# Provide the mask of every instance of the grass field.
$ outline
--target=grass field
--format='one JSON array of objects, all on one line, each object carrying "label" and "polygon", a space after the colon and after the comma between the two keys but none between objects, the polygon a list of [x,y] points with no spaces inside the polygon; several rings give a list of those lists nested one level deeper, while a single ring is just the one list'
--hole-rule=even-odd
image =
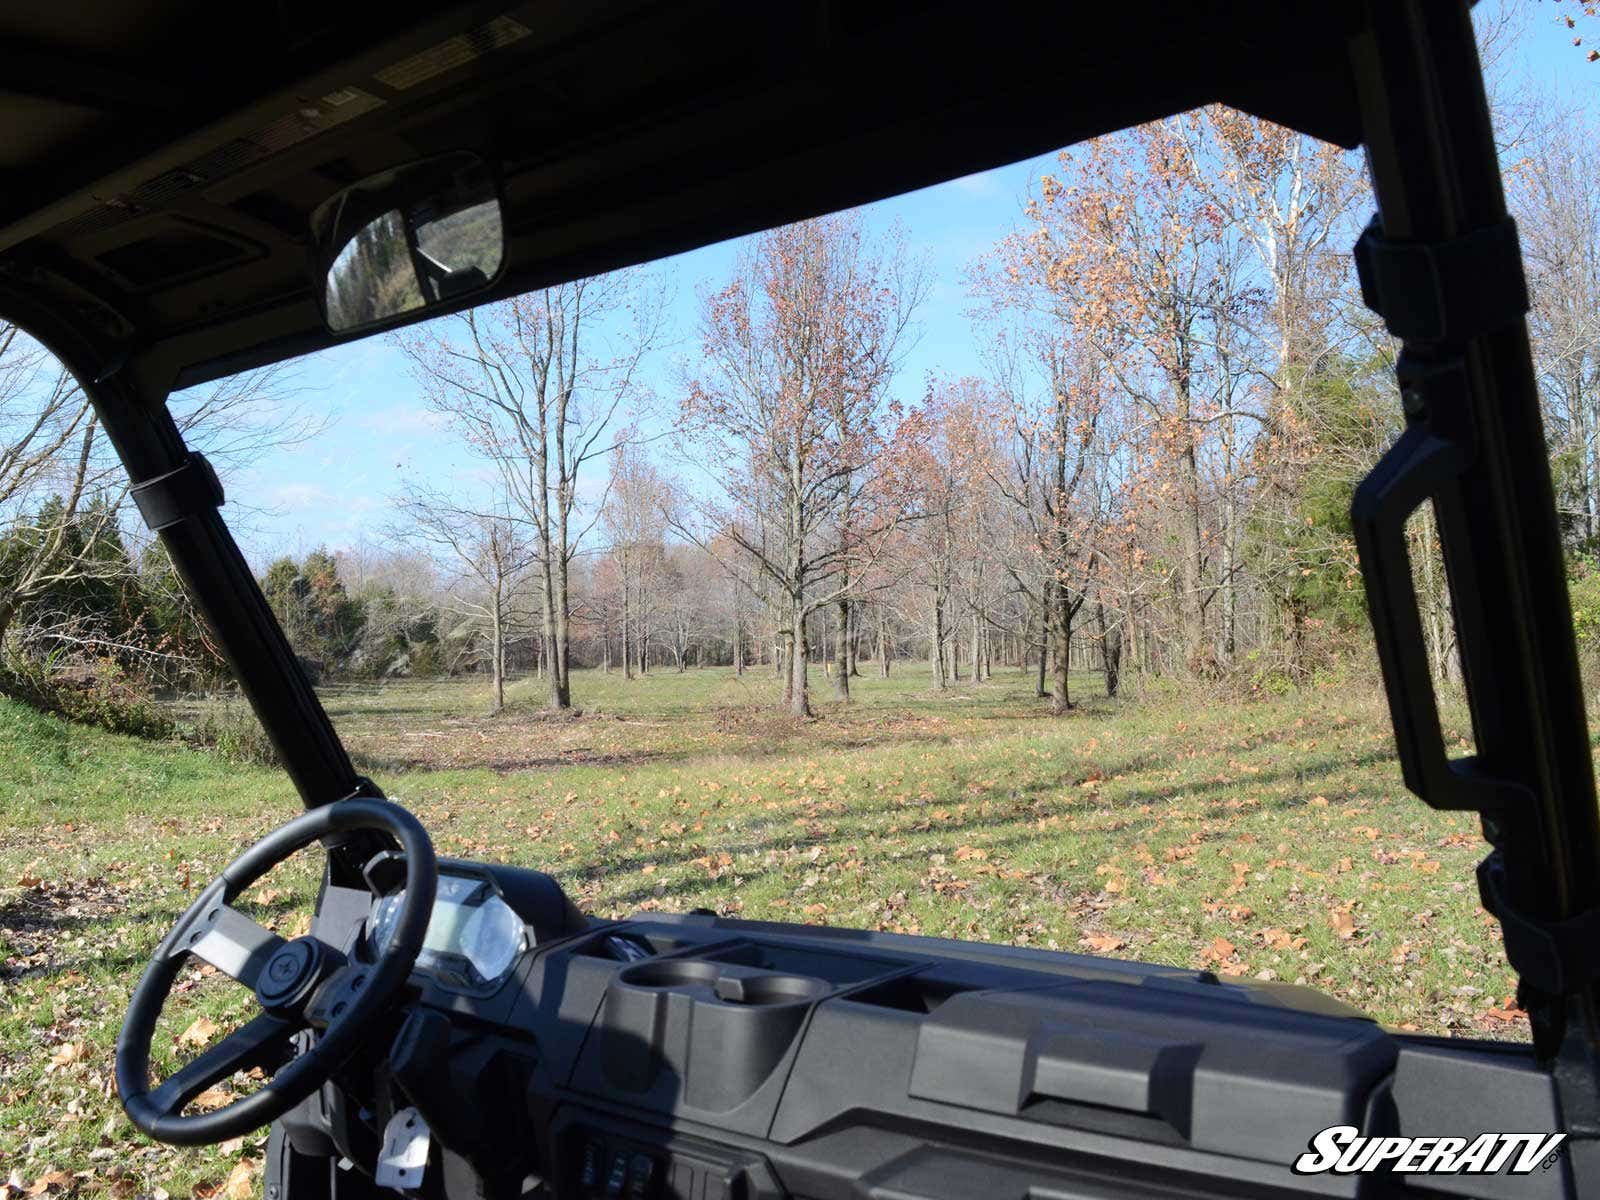
[{"label": "grass field", "polygon": [[[553,872],[584,909],[602,915],[708,906],[722,913],[993,940],[1099,953],[1314,985],[1401,1029],[1523,1038],[1496,930],[1478,908],[1471,869],[1484,851],[1470,815],[1431,813],[1402,790],[1380,699],[1338,689],[1237,705],[1174,697],[1115,706],[1100,700],[1061,720],[1046,716],[1018,674],[933,697],[920,670],[856,681],[856,700],[803,725],[770,712],[771,676],[708,670],[631,681],[587,672],[574,678],[581,717],[544,716],[533,681],[514,684],[507,712],[487,717],[487,689],[473,680],[333,690],[326,699],[361,766],[423,819],[442,853],[530,864]],[[262,1136],[211,1149],[176,1151],[150,1144],[125,1122],[111,1090],[111,1049],[129,991],[154,943],[201,886],[239,849],[298,810],[292,791],[277,772],[73,727],[0,701],[0,1164],[0,1199],[62,1191],[119,1196],[252,1195]],[[158,1038],[158,1068],[166,1069],[245,1015],[244,990],[193,972]],[[303,921],[317,865],[305,857],[256,889],[260,912],[286,930]]]}]

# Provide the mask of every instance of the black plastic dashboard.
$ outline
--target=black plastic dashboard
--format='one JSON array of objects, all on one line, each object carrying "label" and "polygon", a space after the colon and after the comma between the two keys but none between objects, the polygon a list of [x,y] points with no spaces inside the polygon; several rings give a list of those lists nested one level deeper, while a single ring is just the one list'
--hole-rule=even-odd
[{"label": "black plastic dashboard", "polygon": [[[1528,1176],[1296,1175],[1291,1167],[1321,1129],[1348,1124],[1367,1134],[1452,1135],[1561,1128],[1550,1080],[1523,1046],[1398,1036],[1308,988],[1221,980],[1202,972],[1053,952],[858,931],[655,914],[618,923],[586,923],[548,876],[513,868],[443,862],[442,876],[488,882],[525,923],[525,947],[496,985],[467,986],[449,971],[417,971],[415,997],[339,1082],[283,1123],[297,1149],[371,1163],[384,1125],[399,1110],[421,1114],[434,1139],[425,1194],[484,1197],[542,1195],[600,1200],[892,1200],[994,1197],[1373,1195],[1555,1196],[1567,1185],[1564,1159]],[[358,944],[372,903],[368,893],[328,890],[318,935]]]}]

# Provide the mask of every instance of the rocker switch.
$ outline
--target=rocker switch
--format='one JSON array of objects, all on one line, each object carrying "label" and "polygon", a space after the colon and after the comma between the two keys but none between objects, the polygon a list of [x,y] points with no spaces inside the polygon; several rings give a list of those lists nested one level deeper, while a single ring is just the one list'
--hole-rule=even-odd
[{"label": "rocker switch", "polygon": [[606,1196],[612,1200],[617,1200],[622,1197],[626,1186],[628,1167],[628,1154],[624,1151],[618,1151],[613,1155],[606,1184]]},{"label": "rocker switch", "polygon": [[628,1200],[651,1200],[656,1166],[654,1160],[645,1153],[633,1154],[628,1181]]},{"label": "rocker switch", "polygon": [[584,1146],[580,1177],[580,1187],[586,1192],[598,1191],[601,1185],[601,1176],[603,1171],[604,1153],[603,1145],[596,1141],[590,1141]]}]

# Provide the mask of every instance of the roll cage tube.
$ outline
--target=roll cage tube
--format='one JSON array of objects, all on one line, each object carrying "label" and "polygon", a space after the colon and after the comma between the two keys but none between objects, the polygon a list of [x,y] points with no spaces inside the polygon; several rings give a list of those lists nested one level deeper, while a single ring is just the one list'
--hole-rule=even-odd
[{"label": "roll cage tube", "polygon": [[[1491,851],[1478,872],[1484,904],[1501,922],[1538,1056],[1554,1071],[1579,1180],[1600,1175],[1600,1071],[1597,1067],[1600,998],[1600,838],[1591,752],[1556,513],[1526,323],[1527,293],[1514,227],[1508,216],[1468,7],[1403,0],[1368,5],[1371,27],[1351,47],[1370,170],[1379,211],[1356,249],[1364,297],[1403,343],[1396,369],[1408,425],[1402,437],[1358,489],[1351,512],[1406,785],[1434,808],[1478,810]],[[1405,517],[1430,499],[1436,509],[1477,752],[1471,759],[1447,759],[1421,637],[1403,531]]]},{"label": "roll cage tube", "polygon": [[[211,630],[224,657],[307,809],[355,796],[384,798],[376,783],[358,774],[219,510],[224,498],[220,482],[202,455],[188,448],[166,404],[168,386],[143,379],[120,359],[8,289],[0,294],[0,306],[76,375],[94,407],[98,421],[129,475],[133,498],[148,526],[160,537],[192,601]],[[360,866],[388,843],[367,831],[328,837],[330,882],[347,887],[363,887]]]}]

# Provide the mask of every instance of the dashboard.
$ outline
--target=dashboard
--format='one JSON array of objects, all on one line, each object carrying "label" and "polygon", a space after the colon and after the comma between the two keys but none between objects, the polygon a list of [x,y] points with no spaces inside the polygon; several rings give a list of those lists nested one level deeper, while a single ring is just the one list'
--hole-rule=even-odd
[{"label": "dashboard", "polygon": [[[268,1184],[313,1161],[377,1164],[394,1125],[425,1130],[427,1177],[407,1194],[480,1200],[896,1200],[1335,1195],[1562,1196],[1568,1177],[1565,1159],[1529,1177],[1296,1175],[1290,1166],[1319,1131],[1339,1124],[1378,1134],[1562,1128],[1552,1082],[1524,1046],[1408,1036],[1383,1029],[1354,1010],[1300,986],[1221,979],[1205,971],[895,934],[654,913],[612,923],[586,920],[548,875],[456,860],[441,862],[439,893],[409,997],[340,1078],[281,1121]],[[393,896],[329,887],[319,912],[319,935],[366,954],[386,938]],[[355,1171],[333,1172],[343,1200],[390,1198]]]}]

